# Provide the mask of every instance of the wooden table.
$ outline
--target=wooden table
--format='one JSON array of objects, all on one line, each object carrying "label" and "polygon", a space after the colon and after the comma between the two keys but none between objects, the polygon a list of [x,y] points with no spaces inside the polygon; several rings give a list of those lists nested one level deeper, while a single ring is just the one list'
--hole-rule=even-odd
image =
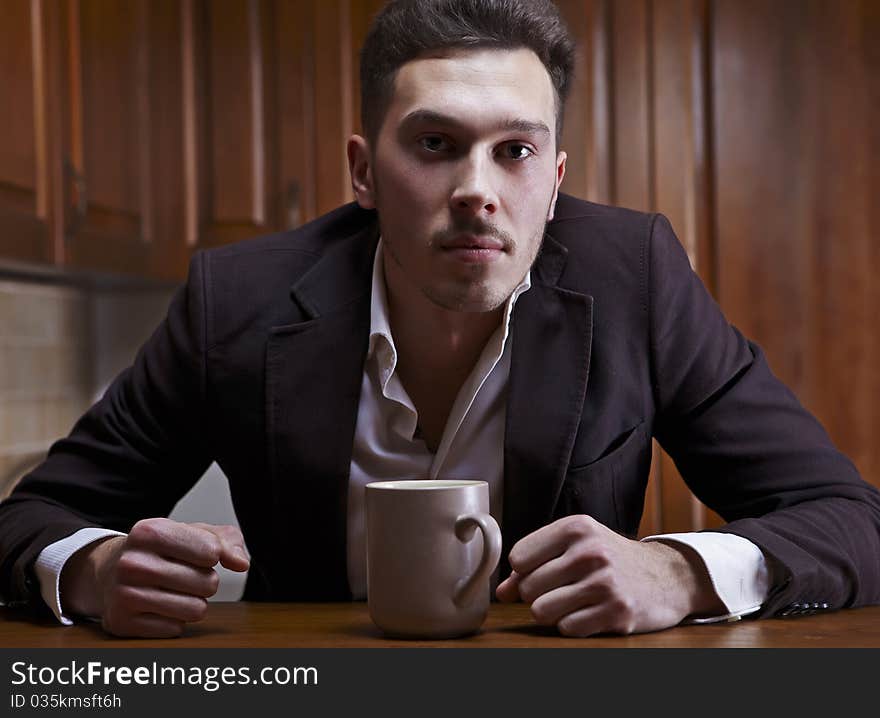
[{"label": "wooden table", "polygon": [[299,648],[332,647],[411,647],[529,648],[799,648],[803,647],[838,648],[880,648],[880,606],[784,619],[745,620],[733,623],[678,627],[655,633],[630,636],[608,636],[579,639],[560,637],[555,630],[535,625],[526,604],[492,604],[488,618],[479,634],[463,639],[436,641],[387,640],[371,622],[366,603],[303,604],[291,603],[212,603],[207,620],[190,626],[183,637],[166,640],[123,640],[107,637],[97,624],[81,624],[66,628],[47,620],[37,621],[25,614],[8,609],[0,609],[0,647],[33,648],[51,647],[70,648],[155,647],[174,648],[276,647]]}]

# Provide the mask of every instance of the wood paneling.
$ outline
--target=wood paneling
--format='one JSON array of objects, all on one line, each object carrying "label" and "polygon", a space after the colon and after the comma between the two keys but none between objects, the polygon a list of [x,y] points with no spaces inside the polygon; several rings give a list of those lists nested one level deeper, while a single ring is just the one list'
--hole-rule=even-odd
[{"label": "wood paneling", "polygon": [[[879,298],[873,277],[878,268],[878,164],[869,160],[878,147],[880,92],[877,38],[880,34],[878,3],[780,0],[570,0],[559,5],[580,45],[575,83],[567,112],[563,148],[570,154],[565,189],[583,197],[668,215],[694,266],[733,323],[764,347],[775,370],[827,427],[838,445],[855,460],[868,480],[880,484],[880,451],[871,439],[877,423],[878,333],[871,330],[871,313]],[[641,532],[700,529],[721,522],[690,495],[667,456],[657,450]]]},{"label": "wood paneling", "polygon": [[316,135],[315,86],[315,37],[311,30],[315,23],[312,3],[279,3],[277,7],[275,44],[278,49],[279,135],[281,222],[288,229],[317,217],[317,197],[316,174],[319,160],[314,139]]},{"label": "wood paneling", "polygon": [[[707,150],[710,133],[707,106],[708,84],[707,46],[710,9],[704,0],[676,0],[653,4],[650,45],[653,53],[652,76],[653,196],[652,209],[663,212],[670,220],[689,256],[691,263],[712,293],[715,282],[711,205],[710,160]],[[662,519],[664,530],[694,530],[721,523],[720,519],[692,496],[669,456],[660,452]]]},{"label": "wood paneling", "polygon": [[353,73],[351,48],[352,42],[350,0],[319,0],[314,7],[315,21],[314,30],[317,74],[315,84],[316,138],[317,166],[316,179],[317,213],[322,214],[352,199],[345,145],[354,128],[354,107],[352,95]]},{"label": "wood paneling", "polygon": [[150,105],[148,49],[149,17],[145,0],[122,4],[111,0],[69,0],[64,17],[66,74],[68,81],[64,165],[69,198],[63,261],[71,266],[114,271],[126,271],[147,265],[149,246],[152,236],[151,133],[148,118]]},{"label": "wood paneling", "polygon": [[653,86],[653,41],[652,4],[644,0],[618,0],[612,4],[610,31],[613,134],[612,203],[621,206],[650,211],[655,205]]},{"label": "wood paneling", "polygon": [[[880,486],[880,445],[872,439],[878,424],[880,335],[872,325],[880,294],[874,278],[880,268],[878,180],[880,145],[880,2],[865,0],[557,0],[579,46],[562,141],[568,160],[564,190],[587,199],[664,213],[670,218],[695,268],[733,323],[764,347],[774,369],[823,423],[868,479]],[[0,256],[181,279],[192,250],[299,225],[352,198],[344,149],[348,134],[359,130],[357,65],[360,45],[382,0],[6,0],[0,34],[0,90],[11,108],[0,136]],[[720,522],[690,495],[669,459],[656,447],[641,533],[699,529]]]},{"label": "wood paneling", "polygon": [[874,437],[880,415],[877,403],[880,342],[874,323],[880,292],[877,288],[878,257],[877,238],[880,216],[877,155],[880,114],[878,98],[880,15],[877,2],[835,2],[828,0],[765,3],[752,0],[717,0],[713,26],[713,107],[716,156],[718,285],[720,300],[730,319],[763,346],[775,371],[820,418],[837,444],[853,458],[867,479],[880,484],[880,446]]},{"label": "wood paneling", "polygon": [[152,154],[150,162],[152,232],[147,272],[151,276],[162,279],[179,280],[184,278],[191,248],[186,244],[185,223],[185,172],[183,100],[184,86],[182,45],[184,16],[180,0],[149,0],[150,26],[149,43],[150,91],[149,120]]},{"label": "wood paneling", "polygon": [[278,213],[268,189],[272,184],[276,153],[274,125],[273,48],[271,5],[257,0],[226,0],[210,2],[192,0],[184,5],[184,33],[183,46],[185,87],[184,110],[188,244],[200,246],[212,246],[265,233],[274,223],[269,219]]},{"label": "wood paneling", "polygon": [[351,199],[344,142],[354,129],[352,49],[352,15],[348,0],[294,3],[268,0],[188,0],[184,5],[184,121],[187,243],[192,247],[211,246],[296,226]]},{"label": "wood paneling", "polygon": [[0,85],[6,108],[3,131],[0,135],[0,227],[0,255],[26,261],[49,261],[52,250],[52,230],[50,211],[52,186],[48,168],[48,156],[50,149],[47,85],[51,80],[48,74],[46,31],[41,0],[10,0],[3,7],[3,21],[0,25]]},{"label": "wood paneling", "polygon": [[559,0],[558,5],[577,44],[576,64],[569,98],[566,106],[561,147],[567,152],[566,175],[562,189],[570,194],[597,202],[610,203],[613,190],[611,169],[613,146],[609,41],[610,0]]},{"label": "wood paneling", "polygon": [[[564,190],[586,198],[645,211],[660,211],[668,215],[688,251],[693,264],[711,289],[714,279],[712,241],[710,162],[707,146],[710,133],[707,100],[708,67],[707,54],[708,0],[613,0],[570,1],[559,5],[579,45],[573,92],[567,108],[563,146],[569,157]],[[669,457],[656,445],[640,534],[697,529],[718,521],[691,495]]]}]

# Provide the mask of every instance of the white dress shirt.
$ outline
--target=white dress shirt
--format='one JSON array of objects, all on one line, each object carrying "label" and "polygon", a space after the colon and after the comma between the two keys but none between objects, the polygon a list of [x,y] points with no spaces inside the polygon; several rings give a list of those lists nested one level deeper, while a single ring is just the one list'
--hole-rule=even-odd
[{"label": "white dress shirt", "polygon": [[[351,465],[348,498],[347,570],[354,599],[366,599],[365,509],[364,505],[365,485],[372,481],[400,479],[481,479],[489,484],[491,515],[502,525],[504,431],[506,408],[506,389],[510,367],[510,319],[517,298],[532,286],[529,272],[507,301],[501,324],[488,341],[475,366],[456,397],[436,453],[430,452],[418,433],[418,414],[396,371],[397,354],[390,325],[380,242],[374,258],[369,346],[363,374]],[[726,615],[690,620],[696,622],[734,620],[758,610],[767,595],[769,580],[766,562],[760,549],[747,539],[731,534],[705,532],[658,535],[644,539],[684,543],[693,548],[704,562],[716,592],[728,611]],[[70,623],[61,608],[58,587],[63,564],[75,551],[104,536],[118,533],[89,527],[43,549],[35,564],[43,598],[62,623]]]}]

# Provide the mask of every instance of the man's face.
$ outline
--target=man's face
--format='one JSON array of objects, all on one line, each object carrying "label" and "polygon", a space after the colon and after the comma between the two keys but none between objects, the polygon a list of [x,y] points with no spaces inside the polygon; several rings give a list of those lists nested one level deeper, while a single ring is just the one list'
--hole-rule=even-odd
[{"label": "man's face", "polygon": [[420,294],[438,307],[454,311],[487,312],[502,305],[526,274],[538,252],[546,223],[552,216],[558,187],[564,173],[565,154],[555,152],[555,98],[550,76],[530,49],[449,51],[442,56],[420,58],[401,66],[396,77],[394,94],[374,147],[359,137],[350,139],[349,154],[356,197],[362,206],[377,208],[385,250],[386,281],[393,300],[406,301]]}]

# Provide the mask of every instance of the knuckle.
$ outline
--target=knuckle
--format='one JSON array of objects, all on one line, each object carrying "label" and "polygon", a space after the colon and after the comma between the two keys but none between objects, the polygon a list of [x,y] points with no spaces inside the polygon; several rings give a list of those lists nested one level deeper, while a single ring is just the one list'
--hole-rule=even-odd
[{"label": "knuckle", "polygon": [[140,592],[136,587],[129,585],[116,585],[114,592],[114,602],[118,608],[125,607],[129,609],[139,604],[141,600],[141,596]]},{"label": "knuckle", "polygon": [[208,602],[203,598],[195,597],[189,603],[187,613],[187,620],[192,621],[201,621],[207,616],[208,608]]},{"label": "knuckle", "polygon": [[232,525],[223,525],[218,527],[219,531],[226,540],[235,543],[239,542],[243,540],[243,536],[239,528]]},{"label": "knuckle", "polygon": [[181,636],[185,630],[185,626],[184,622],[178,622],[174,621],[169,623],[165,637],[174,638]]},{"label": "knuckle", "polygon": [[162,538],[167,519],[157,518],[150,518],[141,520],[134,524],[129,534],[129,540],[136,545],[147,544],[152,543]]},{"label": "knuckle", "polygon": [[612,560],[612,558],[608,547],[603,544],[598,544],[592,548],[590,554],[594,564],[600,569],[610,567]]},{"label": "knuckle", "polygon": [[510,565],[513,570],[518,572],[522,572],[523,561],[522,552],[515,546],[510,552],[508,559]]},{"label": "knuckle", "polygon": [[606,568],[601,568],[595,574],[594,590],[600,599],[606,602],[612,600],[619,594],[618,587],[618,582],[613,572]]},{"label": "knuckle", "polygon": [[530,605],[530,610],[535,621],[541,625],[548,625],[553,623],[552,617],[546,602],[538,600]]},{"label": "knuckle", "polygon": [[119,557],[116,564],[116,576],[119,581],[123,583],[128,583],[140,580],[144,578],[146,570],[137,554],[130,551],[122,553]]},{"label": "knuckle", "polygon": [[630,634],[635,632],[636,625],[634,617],[630,615],[620,615],[613,618],[610,630],[619,634]]},{"label": "knuckle", "polygon": [[217,563],[220,559],[222,548],[222,543],[219,537],[214,534],[215,533],[205,531],[204,542],[202,549],[204,556],[213,563]]},{"label": "knuckle", "polygon": [[609,601],[609,605],[614,615],[618,621],[625,623],[631,620],[635,613],[635,608],[633,600],[627,596],[618,594]]},{"label": "knuckle", "polygon": [[521,579],[518,586],[520,596],[523,601],[527,603],[532,603],[539,595],[534,585],[534,582],[528,578]]},{"label": "knuckle", "polygon": [[568,637],[585,637],[592,634],[586,628],[579,625],[578,622],[568,617],[564,617],[557,622],[557,629],[561,635]]},{"label": "knuckle", "polygon": [[113,612],[108,610],[102,618],[101,625],[104,631],[113,635],[120,635],[122,632],[122,625]]},{"label": "knuckle", "polygon": [[568,555],[570,566],[575,575],[583,575],[590,572],[595,566],[596,562],[594,554],[585,547],[581,545],[577,545],[569,550]]},{"label": "knuckle", "polygon": [[563,519],[562,529],[564,537],[569,541],[572,542],[576,541],[583,537],[584,525],[583,527],[582,517],[578,515],[573,515]]},{"label": "knuckle", "polygon": [[565,534],[570,540],[574,541],[585,538],[591,534],[592,530],[592,520],[590,516],[582,514],[568,516],[564,520],[564,530]]}]

